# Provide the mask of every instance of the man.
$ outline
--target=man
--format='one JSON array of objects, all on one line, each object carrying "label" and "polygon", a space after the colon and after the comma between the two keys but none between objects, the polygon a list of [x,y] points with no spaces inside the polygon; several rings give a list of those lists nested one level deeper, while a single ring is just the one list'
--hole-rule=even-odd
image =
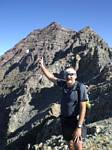
[{"label": "man", "polygon": [[[62,79],[57,78],[44,66],[43,62],[43,58],[38,60],[40,66],[45,76],[51,81],[55,84],[59,86],[63,89],[63,96],[61,102],[61,120],[62,130],[63,136],[66,141],[68,141],[68,145],[70,150],[82,150],[82,132],[83,124],[85,119],[86,107],[86,102],[88,98],[86,87],[85,88],[84,84],[80,84],[80,96],[77,88],[79,83],[76,81],[77,75],[76,70],[72,67],[67,68],[64,72],[64,80]],[[79,100],[80,98],[80,102]],[[77,117],[78,116],[80,117]]]}]

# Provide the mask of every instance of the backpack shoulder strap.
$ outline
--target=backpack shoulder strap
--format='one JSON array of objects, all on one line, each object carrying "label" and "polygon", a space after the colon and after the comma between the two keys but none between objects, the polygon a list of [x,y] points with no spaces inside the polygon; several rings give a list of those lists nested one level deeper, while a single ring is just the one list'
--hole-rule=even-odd
[{"label": "backpack shoulder strap", "polygon": [[81,89],[80,91],[81,85],[83,83],[77,82],[77,87],[76,88],[78,95],[78,100],[80,103],[80,95]]}]

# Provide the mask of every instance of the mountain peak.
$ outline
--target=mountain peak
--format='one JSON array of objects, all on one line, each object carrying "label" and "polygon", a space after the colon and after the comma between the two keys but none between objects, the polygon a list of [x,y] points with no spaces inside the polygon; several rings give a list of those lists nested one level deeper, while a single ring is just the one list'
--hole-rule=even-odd
[{"label": "mountain peak", "polygon": [[72,29],[67,29],[69,28],[64,27],[60,24],[54,21],[55,22],[53,22],[46,27],[47,28],[59,29],[67,31],[72,31]]},{"label": "mountain peak", "polygon": [[83,28],[78,32],[94,32],[94,30],[89,26],[87,26]]},{"label": "mountain peak", "polygon": [[47,26],[55,26],[60,27],[62,26],[58,23],[54,21],[54,22],[51,23]]}]

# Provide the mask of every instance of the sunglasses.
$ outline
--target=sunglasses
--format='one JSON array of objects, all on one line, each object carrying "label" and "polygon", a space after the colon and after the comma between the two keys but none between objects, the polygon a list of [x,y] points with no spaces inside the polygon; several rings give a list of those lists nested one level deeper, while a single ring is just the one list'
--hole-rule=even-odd
[{"label": "sunglasses", "polygon": [[72,76],[77,74],[75,73],[71,73],[65,72],[64,75],[65,78],[69,76]]}]

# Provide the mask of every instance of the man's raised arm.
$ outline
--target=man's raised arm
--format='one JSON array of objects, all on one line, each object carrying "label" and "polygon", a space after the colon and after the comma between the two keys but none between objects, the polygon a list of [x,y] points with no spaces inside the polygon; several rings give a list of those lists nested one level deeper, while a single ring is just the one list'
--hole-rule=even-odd
[{"label": "man's raised arm", "polygon": [[43,56],[40,60],[39,58],[38,61],[40,67],[44,74],[48,79],[56,84],[57,82],[57,78],[50,72],[49,71],[45,66],[43,62]]}]

